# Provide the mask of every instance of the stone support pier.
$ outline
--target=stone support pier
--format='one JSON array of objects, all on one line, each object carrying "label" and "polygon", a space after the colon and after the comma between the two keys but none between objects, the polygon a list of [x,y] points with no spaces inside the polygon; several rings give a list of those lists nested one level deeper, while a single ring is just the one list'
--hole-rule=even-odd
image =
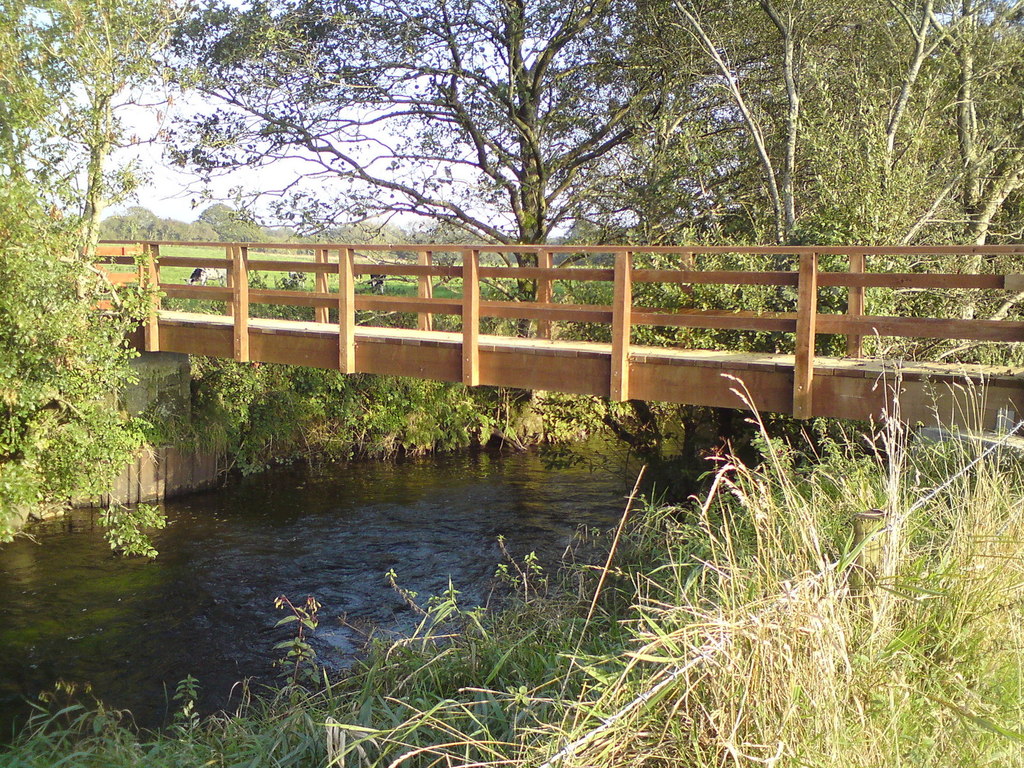
[{"label": "stone support pier", "polygon": [[[147,446],[139,451],[135,458],[121,473],[108,493],[97,498],[76,500],[75,506],[107,506],[112,503],[134,503],[155,501],[213,487],[217,484],[223,462],[219,456],[167,446]],[[144,352],[131,363],[138,376],[138,382],[121,393],[119,406],[134,416],[146,413],[151,418],[168,423],[176,421],[186,423],[191,419],[190,364],[188,355],[168,352]]]}]

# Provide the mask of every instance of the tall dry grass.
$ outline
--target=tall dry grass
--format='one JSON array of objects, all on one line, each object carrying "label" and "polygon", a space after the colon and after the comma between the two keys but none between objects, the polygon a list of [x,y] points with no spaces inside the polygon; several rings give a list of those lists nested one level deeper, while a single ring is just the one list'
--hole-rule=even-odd
[{"label": "tall dry grass", "polygon": [[[1024,764],[1021,734],[1021,685],[1024,495],[1019,459],[1007,449],[969,467],[980,447],[969,443],[908,444],[906,433],[894,421],[864,454],[849,441],[829,444],[817,463],[802,469],[787,446],[763,437],[765,462],[755,470],[730,461],[717,468],[710,492],[688,509],[651,510],[640,531],[637,547],[671,553],[662,566],[633,573],[637,599],[629,623],[637,643],[617,680],[589,705],[577,707],[567,731],[579,741],[594,724],[593,713],[629,712],[594,740],[558,754],[557,765],[618,766],[967,766]],[[851,521],[855,513],[874,508],[885,510],[887,525],[864,544],[854,546]],[[876,546],[882,554],[874,587],[858,592],[850,584],[863,552]],[[635,706],[638,696],[657,687],[657,696]],[[932,487],[949,484],[924,504]]]}]

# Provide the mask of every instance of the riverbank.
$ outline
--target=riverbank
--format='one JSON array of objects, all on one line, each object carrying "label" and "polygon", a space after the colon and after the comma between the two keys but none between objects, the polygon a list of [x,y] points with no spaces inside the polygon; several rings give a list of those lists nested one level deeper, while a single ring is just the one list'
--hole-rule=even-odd
[{"label": "riverbank", "polygon": [[[114,712],[73,710],[38,718],[0,762],[12,766],[48,766],[73,754],[76,765],[326,765],[331,742],[335,765],[532,765],[852,766],[1020,764],[1023,758],[1021,726],[1024,570],[1019,544],[1024,537],[1024,477],[1017,457],[995,453],[978,462],[969,443],[906,446],[903,434],[880,435],[874,456],[853,442],[829,442],[815,464],[805,464],[781,441],[761,440],[764,461],[756,470],[728,460],[714,464],[711,490],[683,507],[637,507],[619,540],[602,539],[610,561],[608,569],[570,561],[558,574],[541,571],[520,557],[502,571],[515,596],[509,609],[491,614],[463,610],[455,593],[440,594],[411,636],[398,641],[377,640],[365,662],[315,692],[289,687],[271,699],[249,696],[234,716],[194,718],[188,686],[178,690],[176,726],[159,734],[139,734]],[[887,528],[855,546],[851,518],[872,508],[887,511]]]}]

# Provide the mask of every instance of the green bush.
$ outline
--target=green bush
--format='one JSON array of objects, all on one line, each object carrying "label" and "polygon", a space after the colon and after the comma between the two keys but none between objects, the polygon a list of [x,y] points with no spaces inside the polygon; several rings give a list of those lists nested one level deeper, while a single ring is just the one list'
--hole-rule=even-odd
[{"label": "green bush", "polygon": [[112,299],[108,283],[76,250],[73,230],[47,213],[28,187],[12,182],[0,187],[0,540],[9,538],[23,518],[45,506],[60,507],[75,495],[92,495],[104,492],[141,441],[140,424],[119,410],[112,394],[121,390],[132,378],[125,335],[141,308],[141,297],[124,291],[120,306],[107,314],[96,310],[97,301]]}]

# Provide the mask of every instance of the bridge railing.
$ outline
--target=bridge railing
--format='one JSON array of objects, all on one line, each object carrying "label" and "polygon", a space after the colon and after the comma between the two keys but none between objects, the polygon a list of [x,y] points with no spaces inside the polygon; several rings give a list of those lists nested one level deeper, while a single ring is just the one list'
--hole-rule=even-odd
[{"label": "bridge railing", "polygon": [[[159,350],[160,296],[223,301],[232,320],[235,360],[248,361],[250,308],[253,303],[313,307],[315,322],[328,323],[331,311],[336,311],[339,337],[338,369],[354,373],[356,310],[415,313],[419,331],[432,331],[436,314],[462,317],[463,382],[472,386],[480,382],[480,321],[483,316],[535,322],[538,337],[550,340],[555,323],[597,323],[611,325],[611,398],[621,401],[629,397],[629,360],[632,329],[642,326],[781,332],[795,336],[793,411],[798,418],[810,415],[816,335],[845,335],[847,355],[861,357],[865,336],[1024,342],[1024,321],[865,315],[865,291],[870,288],[925,291],[960,288],[1024,293],[1024,276],[1015,273],[873,272],[868,268],[871,257],[985,259],[1024,256],[1024,246],[836,247],[662,247],[451,245],[409,245],[144,242],[140,279],[156,290],[146,330],[146,350]],[[788,289],[795,294],[794,311],[650,308],[634,306],[634,287],[646,283],[660,283],[690,290],[696,285],[761,286]],[[554,287],[558,281],[598,281],[612,283],[610,304],[566,304],[557,300]],[[795,262],[795,268],[763,270],[698,269],[697,259],[725,255],[771,258],[775,264]],[[357,277],[369,275],[413,279],[417,287],[416,296],[356,294]],[[251,286],[250,274],[255,271],[313,274],[313,291]],[[162,280],[162,271],[170,268],[224,270],[226,285],[190,285]],[[481,284],[510,280],[533,290],[520,291],[517,298],[533,296],[530,301],[481,299]],[[819,290],[832,287],[847,289],[845,313],[819,313]],[[434,297],[435,282],[462,279],[461,297]],[[842,257],[846,271],[821,270],[818,260],[823,256]],[[224,248],[224,256],[168,254],[172,250]],[[634,265],[639,258],[675,261],[671,268],[641,268]],[[403,262],[381,263],[379,254],[400,252],[415,257]],[[112,263],[135,263],[131,256],[110,256]],[[291,259],[263,252],[271,250],[294,254]]]}]

